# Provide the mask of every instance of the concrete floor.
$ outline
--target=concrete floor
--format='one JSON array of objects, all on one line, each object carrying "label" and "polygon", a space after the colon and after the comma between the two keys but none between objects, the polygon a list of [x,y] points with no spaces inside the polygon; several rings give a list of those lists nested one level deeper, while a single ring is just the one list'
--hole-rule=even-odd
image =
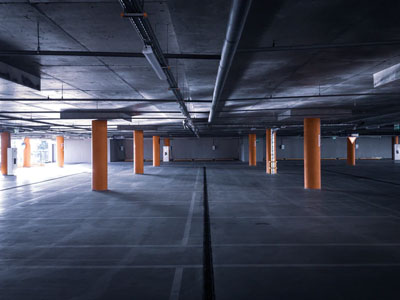
[{"label": "concrete floor", "polygon": [[208,196],[210,209],[216,299],[399,299],[400,253],[400,165],[389,161],[357,161],[357,167],[347,167],[344,161],[323,161],[322,191],[303,190],[302,165],[298,162],[279,162],[279,175],[267,177],[262,166],[251,168],[241,163],[172,163],[156,168],[146,165],[144,175],[133,175],[131,163],[112,163],[109,169],[109,192],[91,192],[91,174],[83,172],[85,166],[58,179],[31,184],[26,180],[22,183],[11,177],[0,177],[0,299],[202,299],[203,215],[203,164],[207,167]]}]

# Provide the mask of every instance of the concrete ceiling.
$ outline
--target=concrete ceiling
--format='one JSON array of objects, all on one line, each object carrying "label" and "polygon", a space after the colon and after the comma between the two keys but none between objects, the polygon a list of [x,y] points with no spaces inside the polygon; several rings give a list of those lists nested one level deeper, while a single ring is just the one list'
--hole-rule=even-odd
[{"label": "concrete ceiling", "polygon": [[[211,127],[207,123],[221,51],[225,36],[232,0],[169,0],[165,1],[144,1],[144,8],[164,54],[169,57],[169,64],[194,123],[200,129],[200,136],[235,136],[255,132],[263,132],[264,128],[277,127],[281,135],[296,135],[302,132],[303,117],[321,117],[322,131],[324,135],[343,135],[353,132],[364,134],[395,134],[393,125],[400,123],[399,82],[393,82],[374,89],[373,74],[400,62],[400,36],[399,1],[356,1],[346,0],[310,1],[254,0],[223,92],[218,115]],[[132,128],[144,128],[147,135],[176,136],[193,136],[192,132],[182,127],[183,116],[168,83],[159,79],[145,58],[135,55],[142,51],[143,42],[128,19],[119,17],[123,9],[117,0],[101,1],[12,1],[0,0],[0,62],[40,78],[41,91],[4,79],[0,79],[0,126],[4,129],[17,129],[21,135],[45,134],[88,135],[92,118],[100,117],[109,118],[109,136],[131,135]],[[106,56],[96,56],[87,52],[105,52]],[[72,110],[66,119],[60,112],[65,110]],[[73,51],[86,52],[85,56],[72,55]],[[123,57],[115,52],[133,54]]]}]

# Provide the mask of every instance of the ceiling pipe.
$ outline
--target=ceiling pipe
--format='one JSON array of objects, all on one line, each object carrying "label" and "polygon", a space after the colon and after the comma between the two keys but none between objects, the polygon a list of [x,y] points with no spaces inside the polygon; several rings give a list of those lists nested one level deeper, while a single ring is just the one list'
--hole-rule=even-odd
[{"label": "ceiling pipe", "polygon": [[216,114],[217,108],[222,92],[224,86],[236,52],[243,30],[252,1],[253,0],[233,0],[227,28],[226,36],[223,47],[218,71],[213,95],[212,104],[208,121],[210,124],[214,119]]},{"label": "ceiling pipe", "polygon": [[[0,56],[12,57],[15,56],[55,56],[78,57],[108,57],[131,58],[144,58],[144,54],[140,52],[119,52],[97,51],[73,51],[65,50],[67,51],[49,50],[0,50]],[[219,54],[183,53],[164,53],[165,58],[178,59],[189,59],[212,60],[217,60],[221,57]]]},{"label": "ceiling pipe", "polygon": [[[199,137],[198,130],[194,124],[190,114],[186,106],[184,98],[178,86],[178,83],[170,69],[168,62],[163,53],[161,47],[149,21],[148,18],[134,17],[129,17],[129,19],[142,40],[144,45],[151,48],[156,60],[157,60],[165,75],[170,88],[176,97],[176,101],[185,120],[183,124],[185,128],[189,129],[195,136]],[[124,10],[124,13],[142,13],[143,8],[142,6],[142,2],[138,0],[119,0],[120,3]]]},{"label": "ceiling pipe", "polygon": [[393,46],[400,45],[400,40],[390,40],[388,41],[376,41],[368,42],[346,43],[322,44],[318,44],[288,45],[278,46],[274,45],[269,47],[249,48],[238,49],[237,53],[244,53],[265,52],[288,51],[318,50],[329,49],[351,48],[366,47]]}]

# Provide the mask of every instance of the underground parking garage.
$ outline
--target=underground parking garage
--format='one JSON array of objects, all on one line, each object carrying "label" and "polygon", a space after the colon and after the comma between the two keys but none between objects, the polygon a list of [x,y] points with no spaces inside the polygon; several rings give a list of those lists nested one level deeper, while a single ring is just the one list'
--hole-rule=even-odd
[{"label": "underground parking garage", "polygon": [[380,299],[399,299],[400,253],[400,126],[400,65],[399,52],[400,40],[399,1],[330,1],[193,0],[21,1],[0,1],[0,130],[1,134],[0,221],[0,299]]}]

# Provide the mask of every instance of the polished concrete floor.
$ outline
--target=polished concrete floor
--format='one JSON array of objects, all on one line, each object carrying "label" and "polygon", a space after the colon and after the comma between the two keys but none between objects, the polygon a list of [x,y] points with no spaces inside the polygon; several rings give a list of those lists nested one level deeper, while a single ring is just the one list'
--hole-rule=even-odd
[{"label": "polished concrete floor", "polygon": [[65,173],[38,175],[41,171],[29,170],[31,176],[0,177],[0,299],[203,299],[203,166],[206,166],[214,271],[215,299],[400,299],[400,253],[400,165],[389,161],[357,161],[357,167],[347,167],[344,161],[324,161],[322,167],[322,191],[303,190],[303,170],[300,162],[279,162],[279,175],[267,176],[262,166],[251,168],[241,163],[170,163],[157,168],[146,164],[145,175],[133,175],[131,162],[109,164],[109,192],[91,192],[91,179],[87,166],[67,166]]}]

